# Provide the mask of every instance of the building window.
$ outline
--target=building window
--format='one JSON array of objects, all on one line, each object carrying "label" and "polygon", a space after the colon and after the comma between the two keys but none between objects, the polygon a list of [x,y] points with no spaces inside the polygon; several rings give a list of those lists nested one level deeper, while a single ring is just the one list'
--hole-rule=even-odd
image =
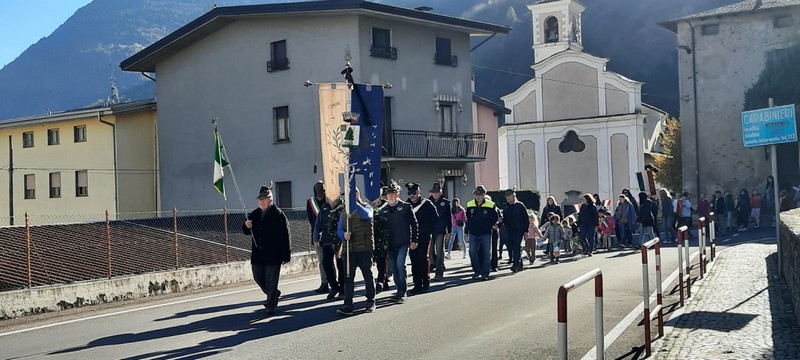
[{"label": "building window", "polygon": [[273,108],[275,127],[275,141],[279,143],[284,142],[290,142],[289,133],[289,115],[288,106],[283,106],[281,107]]},{"label": "building window", "polygon": [[442,65],[453,66],[453,67],[457,66],[457,57],[452,54],[452,46],[451,39],[448,38],[436,37],[436,50],[434,62],[435,64]]},{"label": "building window", "polygon": [[32,132],[24,132],[23,135],[23,148],[29,148],[34,147],[34,132],[30,131]]},{"label": "building window", "polygon": [[289,69],[289,61],[287,55],[287,47],[286,40],[280,40],[282,41],[271,42],[270,46],[271,58],[268,62],[267,67],[268,72],[283,70]]},{"label": "building window", "polygon": [[559,29],[558,18],[551,16],[546,19],[545,24],[544,30],[545,38],[545,43],[555,43],[559,41]]},{"label": "building window", "polygon": [[276,207],[287,209],[292,207],[292,201],[291,182],[275,182],[276,194]]},{"label": "building window", "polygon": [[443,132],[455,132],[455,124],[453,110],[454,106],[450,103],[451,104],[440,104],[439,109],[440,131]]},{"label": "building window", "polygon": [[84,197],[88,196],[88,174],[87,170],[75,171],[76,191],[76,197]]},{"label": "building window", "polygon": [[61,177],[59,172],[49,173],[50,189],[50,198],[61,198]]},{"label": "building window", "polygon": [[24,183],[25,187],[24,196],[25,199],[35,199],[35,175],[33,174],[27,174],[25,175],[24,176]]},{"label": "building window", "polygon": [[391,47],[391,31],[387,29],[377,28],[372,27],[372,45],[370,49],[370,55],[374,57],[378,57],[392,59],[396,59],[397,55],[396,48]]},{"label": "building window", "polygon": [[704,25],[701,27],[701,31],[702,35],[706,36],[711,35],[717,35],[719,32],[719,24],[706,24],[708,25]]},{"label": "building window", "polygon": [[86,142],[87,140],[86,126],[84,125],[74,126],[74,142]]},{"label": "building window", "polygon": [[49,129],[48,132],[48,145],[58,145],[59,143],[59,129]]},{"label": "building window", "polygon": [[790,27],[794,25],[794,20],[792,16],[790,15],[779,15],[781,16],[776,16],[773,21],[773,24],[775,28],[783,28]]}]

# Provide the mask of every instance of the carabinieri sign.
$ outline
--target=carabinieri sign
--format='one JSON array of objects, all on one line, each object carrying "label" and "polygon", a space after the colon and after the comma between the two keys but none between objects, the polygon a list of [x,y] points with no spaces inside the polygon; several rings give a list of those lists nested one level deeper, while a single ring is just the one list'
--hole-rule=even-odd
[{"label": "carabinieri sign", "polygon": [[741,116],[743,135],[743,142],[745,147],[753,147],[793,142],[797,142],[797,134],[795,114],[795,104],[777,107],[767,108],[742,112]]}]

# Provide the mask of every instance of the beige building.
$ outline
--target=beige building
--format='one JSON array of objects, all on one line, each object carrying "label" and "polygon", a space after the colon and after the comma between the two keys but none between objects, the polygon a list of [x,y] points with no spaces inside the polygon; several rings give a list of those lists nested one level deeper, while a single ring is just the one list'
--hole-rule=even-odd
[{"label": "beige building", "polygon": [[576,200],[568,194],[589,192],[598,194],[603,199],[615,198],[624,188],[638,189],[636,173],[644,171],[645,155],[654,149],[665,113],[641,102],[642,83],[606,70],[607,59],[597,57],[582,51],[581,18],[585,6],[573,0],[541,1],[528,7],[533,13],[534,78],[512,93],[501,98],[512,111],[505,124],[499,129],[500,188],[513,187],[539,190],[543,198],[554,196],[559,202]]},{"label": "beige building", "polygon": [[158,202],[156,103],[153,99],[116,105],[0,121],[0,138],[4,144],[0,148],[0,156],[4,165],[0,175],[0,181],[8,190],[0,203],[0,225],[22,224],[25,212],[33,216],[54,216],[53,222],[63,216],[65,220],[95,220],[103,218],[106,210],[114,217],[120,213],[156,211]]},{"label": "beige building", "polygon": [[[738,194],[738,189],[758,187],[761,191],[772,168],[764,147],[745,148],[742,140],[741,113],[744,109],[744,93],[756,82],[766,63],[768,58],[784,49],[800,43],[800,0],[748,0],[694,14],[660,24],[677,35],[683,175],[684,188],[694,195],[698,188],[706,193],[726,189]],[[780,165],[778,182],[782,188],[798,184],[798,168],[797,143],[780,145],[778,153]]]},{"label": "beige building", "polygon": [[484,98],[473,95],[472,108],[473,106],[473,128],[476,132],[481,133],[486,135],[486,159],[475,164],[475,184],[483,184],[488,190],[500,190],[498,133],[499,126],[505,121],[505,116],[511,113],[510,109]]}]

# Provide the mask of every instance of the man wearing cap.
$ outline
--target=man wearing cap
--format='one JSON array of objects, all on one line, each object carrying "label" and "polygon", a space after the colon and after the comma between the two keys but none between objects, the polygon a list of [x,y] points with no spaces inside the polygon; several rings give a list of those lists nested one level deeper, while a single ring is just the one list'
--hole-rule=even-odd
[{"label": "man wearing cap", "polygon": [[419,238],[418,233],[419,229],[415,215],[409,204],[399,200],[399,193],[400,189],[396,182],[392,181],[387,190],[387,204],[380,210],[379,214],[386,219],[386,225],[389,238],[389,248],[387,253],[389,265],[389,271],[393,273],[393,279],[397,288],[397,292],[395,296],[395,300],[400,303],[405,302],[407,289],[406,274],[406,258],[409,248],[417,250]]},{"label": "man wearing cap", "polygon": [[[311,229],[313,230],[316,224],[317,219],[322,209],[323,205],[326,201],[324,184],[322,181],[318,181],[313,188],[313,196],[307,200],[307,204],[306,208],[307,216]],[[327,274],[324,268],[323,263],[324,254],[318,240],[314,240],[313,234],[311,240],[316,252],[318,261],[321,283],[320,287],[315,290],[316,293],[326,293],[329,289]]]},{"label": "man wearing cap", "polygon": [[433,236],[429,254],[433,269],[435,267],[435,278],[440,280],[443,276],[444,268],[444,242],[446,235],[451,232],[452,221],[451,217],[450,204],[449,200],[442,195],[441,186],[437,181],[432,186],[428,200],[433,204],[437,211],[438,217],[433,230]]},{"label": "man wearing cap", "polygon": [[418,247],[410,251],[414,288],[408,293],[412,294],[418,294],[427,292],[430,285],[430,270],[429,249],[434,229],[439,217],[436,207],[427,199],[422,198],[421,193],[420,184],[411,182],[405,185],[408,191],[409,198],[407,200],[413,211],[419,225],[419,240]]},{"label": "man wearing cap", "polygon": [[258,197],[258,208],[248,214],[247,219],[242,226],[242,230],[245,235],[252,235],[251,252],[251,263],[254,279],[267,297],[264,304],[269,315],[274,314],[281,293],[278,288],[281,265],[289,262],[291,254],[289,225],[287,218],[283,212],[272,203],[272,190],[268,187],[262,185]]},{"label": "man wearing cap", "polygon": [[474,274],[471,278],[476,279],[488,280],[490,268],[492,237],[492,232],[499,219],[495,204],[490,200],[486,199],[486,188],[482,185],[478,185],[473,192],[475,198],[467,203],[467,221],[465,230],[469,237],[469,254]]},{"label": "man wearing cap", "polygon": [[506,203],[503,213],[503,220],[507,244],[511,253],[512,259],[512,272],[516,273],[522,270],[521,251],[521,243],[522,239],[526,238],[530,223],[526,207],[523,203],[517,200],[516,194],[514,189],[508,189],[505,191]]},{"label": "man wearing cap", "polygon": [[355,194],[355,203],[349,204],[351,214],[347,215],[343,212],[338,223],[338,236],[350,245],[348,250],[342,249],[343,262],[348,266],[346,279],[344,283],[344,306],[338,309],[337,313],[347,316],[353,315],[353,301],[355,270],[359,268],[365,281],[367,303],[366,312],[375,312],[375,285],[372,281],[372,258],[374,249],[373,220],[373,209],[367,204],[363,202],[360,196],[360,191],[356,187]]}]

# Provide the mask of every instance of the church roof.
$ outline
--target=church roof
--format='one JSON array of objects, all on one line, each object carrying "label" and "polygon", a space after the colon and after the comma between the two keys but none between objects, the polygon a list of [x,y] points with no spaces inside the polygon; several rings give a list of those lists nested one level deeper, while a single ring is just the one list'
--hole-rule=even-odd
[{"label": "church roof", "polygon": [[732,4],[695,13],[681,18],[659,23],[659,25],[677,33],[677,24],[681,22],[697,19],[701,19],[716,16],[734,15],[742,13],[796,6],[800,6],[800,0],[746,0]]}]

